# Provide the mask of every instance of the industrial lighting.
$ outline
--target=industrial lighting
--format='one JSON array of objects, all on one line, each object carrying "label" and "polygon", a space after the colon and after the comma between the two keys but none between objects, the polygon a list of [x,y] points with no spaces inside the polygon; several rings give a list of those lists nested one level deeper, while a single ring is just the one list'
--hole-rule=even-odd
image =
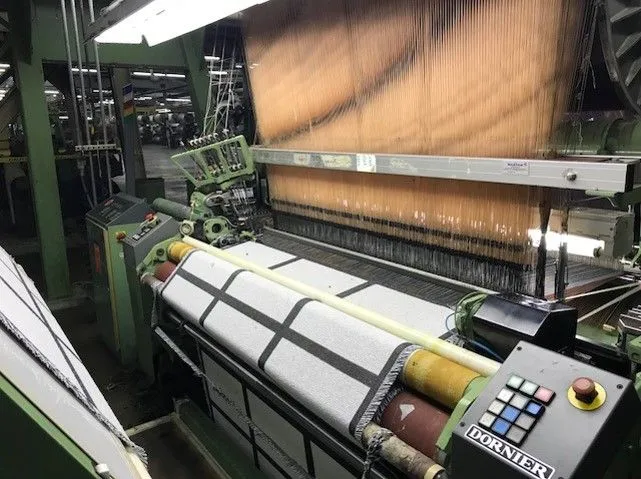
[{"label": "industrial lighting", "polygon": [[[179,2],[175,0],[151,0],[144,6],[136,10],[99,34],[94,40],[101,43],[141,43],[144,36],[149,46],[153,46],[205,26],[257,4],[263,3],[268,0],[238,0],[231,2],[220,0],[184,0]],[[112,11],[119,7],[113,3]]]},{"label": "industrial lighting", "polygon": [[67,120],[70,118],[67,116],[63,116],[65,115],[57,117],[61,120]]},{"label": "industrial lighting", "polygon": [[183,74],[178,74],[170,73],[164,74],[166,73],[147,72],[144,72],[136,71],[132,73],[132,76],[143,77],[153,77],[151,76],[158,77],[177,78],[181,78],[183,79],[187,77]]},{"label": "industrial lighting", "polygon": [[0,63],[0,68],[5,69],[9,68],[10,66],[10,64],[2,63]]},{"label": "industrial lighting", "polygon": [[216,61],[220,60],[220,57],[216,56],[207,56],[207,55],[204,57],[206,61]]},{"label": "industrial lighting", "polygon": [[224,76],[228,75],[228,72],[226,71],[210,71],[209,74],[213,76]]},{"label": "industrial lighting", "polygon": [[183,98],[167,98],[166,101],[171,102],[190,103],[191,101],[191,99]]},{"label": "industrial lighting", "polygon": [[[113,92],[110,90],[103,90],[102,89],[103,93],[107,94],[111,94]],[[96,93],[100,93],[101,90],[95,89],[93,89],[93,92]]]},{"label": "industrial lighting", "polygon": [[[549,232],[545,234],[546,242],[546,247],[548,251],[559,251],[561,244],[566,242],[568,253],[579,256],[592,257],[598,257],[605,248],[605,241],[587,237],[569,234],[562,234],[554,232]],[[538,229],[528,229],[528,235],[533,246],[539,247],[541,239],[541,231]]]},{"label": "industrial lighting", "polygon": [[58,90],[44,90],[44,93],[47,94],[52,95],[56,95],[60,93]]},{"label": "industrial lighting", "polygon": [[150,96],[141,96],[134,99],[137,101],[144,101],[151,100],[154,98]]},{"label": "industrial lighting", "polygon": [[[82,71],[84,73],[97,73],[97,70],[95,69],[91,69],[83,68]],[[80,69],[75,67],[73,69],[72,67],[72,72],[77,73],[81,72],[80,71]]]}]

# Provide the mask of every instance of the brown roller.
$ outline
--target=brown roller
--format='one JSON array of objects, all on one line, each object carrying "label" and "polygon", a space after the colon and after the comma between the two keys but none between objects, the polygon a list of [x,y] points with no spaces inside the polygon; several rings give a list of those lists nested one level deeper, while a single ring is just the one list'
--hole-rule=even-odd
[{"label": "brown roller", "polygon": [[177,267],[175,264],[169,261],[164,262],[157,265],[154,272],[154,276],[160,281],[165,282]]},{"label": "brown roller", "polygon": [[402,440],[427,456],[436,460],[436,443],[449,418],[447,414],[418,396],[408,392],[400,392],[391,402],[384,411],[381,421],[381,425],[392,432]]}]

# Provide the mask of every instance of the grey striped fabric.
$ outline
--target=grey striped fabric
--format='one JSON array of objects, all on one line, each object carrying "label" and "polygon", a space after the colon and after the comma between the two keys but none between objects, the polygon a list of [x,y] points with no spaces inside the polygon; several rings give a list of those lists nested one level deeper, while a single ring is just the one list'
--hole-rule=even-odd
[{"label": "grey striped fabric", "polygon": [[[265,373],[273,382],[344,435],[359,439],[363,427],[370,421],[384,400],[408,356],[416,347],[388,333],[271,281],[200,251],[195,251],[186,257],[166,283],[161,293],[163,300],[190,322],[197,325],[216,341],[229,349],[250,366]],[[248,259],[261,258],[258,262],[267,267],[276,267],[279,272],[335,294],[349,296],[370,287],[364,280],[311,262],[282,256],[283,252],[256,243],[249,243],[229,250]]]}]

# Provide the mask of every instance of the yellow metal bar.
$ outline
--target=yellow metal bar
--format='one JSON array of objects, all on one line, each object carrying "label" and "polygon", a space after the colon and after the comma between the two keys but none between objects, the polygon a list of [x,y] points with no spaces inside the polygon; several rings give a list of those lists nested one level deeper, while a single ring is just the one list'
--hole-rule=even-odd
[{"label": "yellow metal bar", "polygon": [[484,376],[491,376],[499,369],[499,363],[418,330],[403,325],[375,312],[363,308],[346,300],[312,287],[246,260],[235,256],[225,251],[190,237],[184,237],[183,242],[190,246],[197,248],[223,260],[254,273],[260,276],[289,288],[303,295],[328,305],[358,319],[373,325],[396,336],[423,347],[430,351],[479,373]]}]

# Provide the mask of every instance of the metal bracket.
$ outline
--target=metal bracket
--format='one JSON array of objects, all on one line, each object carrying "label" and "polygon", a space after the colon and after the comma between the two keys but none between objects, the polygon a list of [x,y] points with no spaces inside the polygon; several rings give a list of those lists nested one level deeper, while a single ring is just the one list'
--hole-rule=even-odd
[{"label": "metal bracket", "polygon": [[640,162],[613,158],[592,158],[547,160],[535,159],[517,159],[379,154],[339,153],[280,150],[253,146],[252,150],[256,163],[381,174],[387,174],[487,182],[509,184],[578,190],[589,190],[621,193],[629,191],[629,179],[634,167]]},{"label": "metal bracket", "polygon": [[101,144],[83,145],[79,145],[75,146],[75,151],[80,152],[108,151],[121,151],[120,147],[119,147],[114,143],[107,144]]}]

